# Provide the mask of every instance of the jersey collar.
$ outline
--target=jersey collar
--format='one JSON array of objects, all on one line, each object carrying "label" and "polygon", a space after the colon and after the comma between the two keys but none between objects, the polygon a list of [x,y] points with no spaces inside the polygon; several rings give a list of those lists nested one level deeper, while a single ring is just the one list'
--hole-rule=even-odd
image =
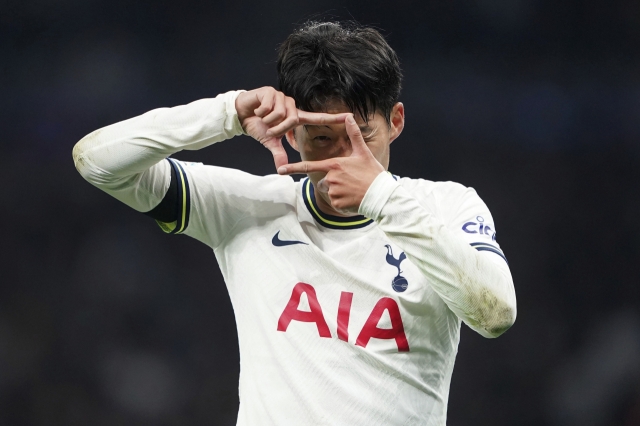
[{"label": "jersey collar", "polygon": [[361,215],[348,217],[341,217],[327,214],[321,211],[317,204],[314,191],[314,187],[309,178],[305,178],[301,186],[302,188],[302,197],[306,206],[310,213],[319,224],[327,228],[334,229],[354,229],[366,227],[374,221]]}]

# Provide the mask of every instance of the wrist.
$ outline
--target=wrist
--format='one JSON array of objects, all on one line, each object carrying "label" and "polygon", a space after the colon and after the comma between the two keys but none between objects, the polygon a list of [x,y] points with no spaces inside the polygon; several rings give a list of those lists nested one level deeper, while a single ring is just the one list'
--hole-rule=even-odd
[{"label": "wrist", "polygon": [[233,122],[233,128],[237,131],[234,133],[241,134],[246,134],[243,127],[242,122],[243,121],[237,108],[238,102],[238,98],[247,92],[244,90],[238,90],[236,91],[231,91],[224,94],[226,101],[226,111],[227,119]]},{"label": "wrist", "polygon": [[399,183],[395,179],[389,172],[385,171],[379,173],[369,187],[359,206],[358,213],[373,220],[377,220],[380,216],[382,209],[393,192],[399,187]]},{"label": "wrist", "polygon": [[[234,107],[236,111],[240,123],[243,123],[245,119],[254,115],[254,110],[260,105],[255,105],[255,95],[252,93],[242,90],[235,99]],[[253,100],[254,102],[250,102]]]}]

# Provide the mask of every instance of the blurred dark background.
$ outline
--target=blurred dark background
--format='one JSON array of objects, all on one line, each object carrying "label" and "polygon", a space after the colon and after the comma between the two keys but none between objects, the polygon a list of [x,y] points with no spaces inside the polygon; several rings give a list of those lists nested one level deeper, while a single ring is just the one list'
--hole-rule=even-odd
[{"label": "blurred dark background", "polygon": [[[233,89],[275,85],[275,49],[297,24],[316,16],[353,19],[380,27],[400,56],[405,78],[402,100],[407,110],[407,129],[393,145],[391,171],[403,176],[456,181],[475,188],[491,209],[498,227],[498,240],[509,259],[520,305],[516,325],[498,340],[486,340],[464,327],[451,389],[448,425],[640,426],[640,201],[640,2],[629,0],[597,1],[507,0],[370,2],[321,0],[292,2],[238,1],[2,0],[0,4],[0,199],[3,227],[0,242],[0,425],[235,425],[237,406],[238,352],[233,311],[212,252],[188,237],[164,235],[152,220],[125,207],[82,180],[73,167],[70,151],[77,140],[95,129],[160,106],[173,106]],[[237,138],[199,152],[182,153],[177,158],[233,167],[262,175],[274,172],[270,153],[248,138]]]}]

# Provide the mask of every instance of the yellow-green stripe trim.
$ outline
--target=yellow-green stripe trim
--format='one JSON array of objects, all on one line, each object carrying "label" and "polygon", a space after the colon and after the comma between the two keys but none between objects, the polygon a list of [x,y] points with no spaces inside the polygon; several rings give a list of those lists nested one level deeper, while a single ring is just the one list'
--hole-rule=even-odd
[{"label": "yellow-green stripe trim", "polygon": [[172,233],[175,228],[177,225],[177,221],[172,222],[170,223],[162,222],[158,220],[155,222],[159,225],[163,232],[168,233]]},{"label": "yellow-green stripe trim", "polygon": [[331,221],[326,219],[321,216],[315,208],[313,201],[310,194],[310,189],[311,182],[308,180],[306,183],[306,189],[305,194],[307,198],[309,205],[315,214],[316,218],[320,220],[325,223],[335,226],[345,227],[364,224],[370,221],[370,219],[365,219],[357,221],[349,222],[341,222]]},{"label": "yellow-green stripe trim", "polygon": [[177,199],[175,199],[177,214],[178,216],[175,221],[169,223],[156,220],[158,224],[165,233],[175,234],[182,233],[188,227],[190,212],[190,188],[188,178],[185,170],[179,162],[170,158],[165,159],[168,161],[171,167],[171,185],[177,185]]},{"label": "yellow-green stripe trim", "polygon": [[181,225],[180,229],[175,232],[179,233],[183,231],[185,226],[186,212],[186,202],[187,194],[185,184],[185,178],[182,170],[180,166],[176,167],[180,177],[180,181],[182,188],[182,216]]}]

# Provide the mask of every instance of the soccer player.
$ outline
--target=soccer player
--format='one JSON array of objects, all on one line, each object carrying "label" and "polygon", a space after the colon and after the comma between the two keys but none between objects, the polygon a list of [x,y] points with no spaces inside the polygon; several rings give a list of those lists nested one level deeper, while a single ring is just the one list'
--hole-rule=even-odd
[{"label": "soccer player", "polygon": [[[454,183],[400,177],[388,172],[390,145],[404,130],[404,107],[399,101],[401,74],[396,54],[376,30],[351,24],[309,22],[289,36],[280,48],[277,66],[280,90],[268,87],[247,91],[234,91],[173,108],[161,108],[93,132],[76,144],[73,155],[77,169],[87,181],[138,211],[155,218],[165,232],[187,234],[211,247],[222,271],[235,312],[241,357],[239,425],[444,425],[450,384],[462,321],[485,337],[498,337],[513,324],[516,316],[515,292],[507,261],[495,238],[495,227],[489,210],[473,189]],[[182,150],[197,150],[241,134],[249,134],[272,152],[278,174],[257,177],[235,169],[182,162],[170,157]],[[291,165],[281,143],[283,135],[303,160]],[[308,175],[298,183],[288,175],[297,173]]]}]

